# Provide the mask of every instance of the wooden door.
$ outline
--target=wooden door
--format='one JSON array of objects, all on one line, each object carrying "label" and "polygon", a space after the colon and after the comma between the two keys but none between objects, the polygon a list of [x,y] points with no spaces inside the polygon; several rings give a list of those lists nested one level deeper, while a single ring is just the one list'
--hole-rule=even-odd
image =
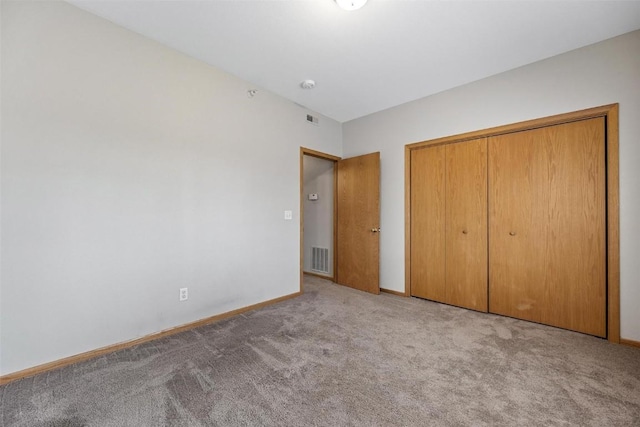
[{"label": "wooden door", "polygon": [[411,262],[410,267],[411,295],[440,302],[447,303],[446,286],[445,250],[445,174],[446,146],[442,145],[419,149],[411,152],[411,192],[410,196],[411,222],[411,237],[410,244]]},{"label": "wooden door", "polygon": [[380,152],[341,160],[337,164],[337,255],[338,259],[337,268],[337,283],[365,291],[378,294],[379,290],[380,181]]},{"label": "wooden door", "polygon": [[606,321],[605,136],[604,118],[596,118],[493,137],[489,138],[489,260],[489,307],[491,312],[547,324],[603,337],[606,336]]},{"label": "wooden door", "polygon": [[487,144],[486,137],[474,140],[446,145],[446,273],[447,303],[454,305],[486,312],[488,307],[487,262]]},{"label": "wooden door", "polygon": [[446,145],[428,147],[411,152],[411,295],[480,311],[487,311],[487,145],[486,138]]}]

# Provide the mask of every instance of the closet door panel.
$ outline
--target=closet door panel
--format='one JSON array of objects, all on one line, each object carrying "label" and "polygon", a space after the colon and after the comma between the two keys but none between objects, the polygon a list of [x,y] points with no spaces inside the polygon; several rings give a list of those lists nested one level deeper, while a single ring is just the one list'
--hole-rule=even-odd
[{"label": "closet door panel", "polygon": [[544,227],[539,227],[546,219],[546,207],[542,206],[544,196],[539,192],[548,185],[542,183],[547,179],[546,168],[538,166],[543,164],[536,158],[544,152],[536,153],[535,134],[524,132],[489,138],[489,259],[489,312],[540,322],[546,299],[545,295],[549,292],[547,281],[542,279],[542,275],[546,274],[541,267],[548,263],[548,255],[542,250],[546,247],[547,235]]},{"label": "closet door panel", "polygon": [[445,281],[445,146],[436,146],[412,151],[411,158],[411,295],[441,302],[446,302]]},{"label": "closet door panel", "polygon": [[486,312],[488,307],[487,294],[487,154],[487,139],[483,138],[475,140],[446,145],[446,268],[447,300],[449,304]]},{"label": "closet door panel", "polygon": [[606,247],[605,140],[604,117],[585,120],[489,138],[489,256],[490,260],[489,281],[489,304],[491,312],[534,321],[599,336],[606,336]]}]

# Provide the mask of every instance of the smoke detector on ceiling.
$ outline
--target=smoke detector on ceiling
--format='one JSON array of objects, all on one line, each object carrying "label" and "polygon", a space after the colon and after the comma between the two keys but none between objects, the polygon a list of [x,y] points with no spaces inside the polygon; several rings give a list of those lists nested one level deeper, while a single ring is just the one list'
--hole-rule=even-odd
[{"label": "smoke detector on ceiling", "polygon": [[305,80],[299,85],[304,89],[312,89],[314,88],[316,84],[314,80],[307,79],[309,80]]},{"label": "smoke detector on ceiling", "polygon": [[359,9],[365,5],[367,1],[368,0],[335,0],[339,7],[345,10],[346,10],[350,11]]}]

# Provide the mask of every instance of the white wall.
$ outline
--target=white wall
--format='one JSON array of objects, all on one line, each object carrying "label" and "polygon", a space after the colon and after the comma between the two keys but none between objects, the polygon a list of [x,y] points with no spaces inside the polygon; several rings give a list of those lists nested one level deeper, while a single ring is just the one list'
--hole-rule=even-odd
[{"label": "white wall", "polygon": [[[304,189],[303,193],[304,221],[304,271],[313,272],[311,268],[312,254],[312,247],[329,248],[328,276],[333,276],[333,228],[334,206],[334,162],[306,155],[303,157],[304,169]],[[310,193],[318,194],[318,199],[313,201],[307,198]]]},{"label": "white wall", "polygon": [[[341,155],[341,124],[322,116],[319,127],[307,124],[305,109],[261,89],[252,100],[245,93],[252,85],[65,3],[2,1],[1,262],[1,298],[0,373],[5,374],[299,291],[299,146],[303,146],[337,155]],[[178,303],[178,288],[189,287],[189,301]],[[294,210],[293,221],[283,221],[284,209]]]},{"label": "white wall", "polygon": [[621,336],[628,339],[640,341],[640,262],[640,153],[640,30],[482,80],[343,124],[343,156],[347,157],[380,150],[381,154],[381,229],[381,287],[399,291],[404,291],[404,145],[410,143],[618,102],[620,107],[621,311]]}]

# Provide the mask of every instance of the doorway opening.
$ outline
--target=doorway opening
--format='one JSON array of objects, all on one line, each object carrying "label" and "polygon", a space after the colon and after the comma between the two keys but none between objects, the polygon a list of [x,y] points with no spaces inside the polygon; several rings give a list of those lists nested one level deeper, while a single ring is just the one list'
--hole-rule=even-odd
[{"label": "doorway opening", "polygon": [[315,275],[335,282],[337,254],[336,250],[337,196],[337,162],[339,157],[300,147],[300,218],[301,222],[300,227],[300,291],[303,292],[303,282],[304,274]]},{"label": "doorway opening", "polygon": [[[314,242],[306,238],[308,233],[304,228],[310,224],[305,224],[305,201],[316,202],[320,199],[321,195],[310,190],[305,194],[304,180],[305,176],[305,157],[312,157],[331,162],[327,167],[330,171],[330,164],[333,165],[333,209],[333,219],[331,227],[324,228],[334,235],[331,243],[328,248],[316,247],[316,255],[324,258],[327,264],[333,259],[331,274],[324,271],[322,276],[331,280],[338,284],[375,294],[380,294],[379,278],[380,208],[380,152],[366,154],[345,159],[300,147],[300,237],[300,289],[302,293],[305,267],[305,246],[309,247],[309,257],[314,257],[313,246]],[[322,249],[330,249],[333,248],[333,254],[323,253]]]}]

